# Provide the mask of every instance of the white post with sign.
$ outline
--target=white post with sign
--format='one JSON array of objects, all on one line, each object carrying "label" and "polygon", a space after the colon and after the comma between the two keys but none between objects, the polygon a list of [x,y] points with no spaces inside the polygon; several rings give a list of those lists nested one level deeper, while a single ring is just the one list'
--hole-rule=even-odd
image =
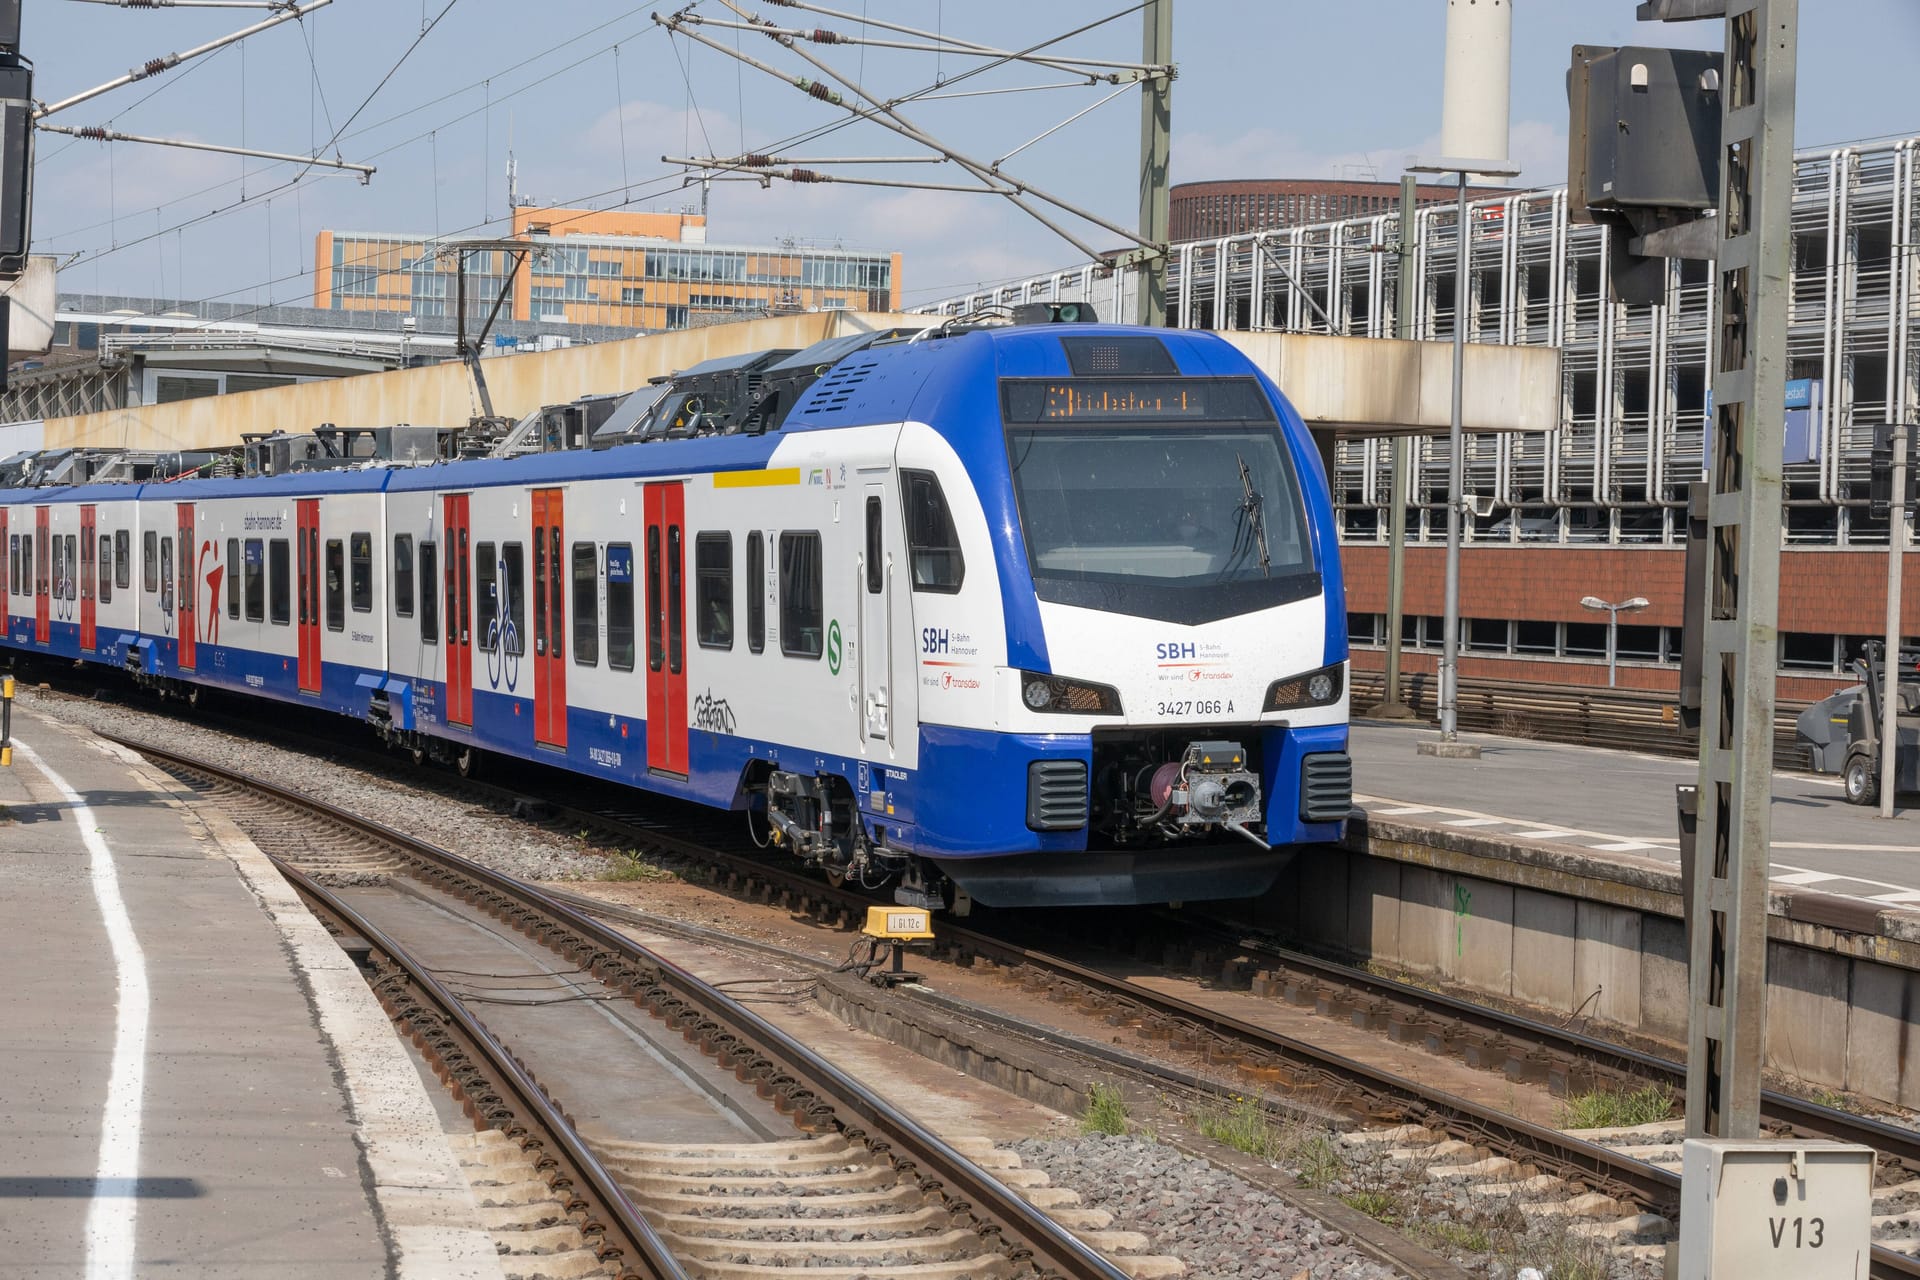
[{"label": "white post with sign", "polygon": [[1683,1151],[1678,1280],[1854,1280],[1867,1274],[1870,1257],[1874,1152],[1868,1147],[1827,1141],[1687,1139]]}]

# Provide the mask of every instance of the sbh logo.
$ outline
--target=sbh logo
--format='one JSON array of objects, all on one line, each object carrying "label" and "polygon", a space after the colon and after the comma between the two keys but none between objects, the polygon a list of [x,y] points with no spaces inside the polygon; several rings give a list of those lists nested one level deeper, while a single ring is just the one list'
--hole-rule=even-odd
[{"label": "sbh logo", "polygon": [[1197,648],[1193,642],[1157,643],[1156,648],[1157,659],[1161,661],[1192,659],[1197,656]]}]

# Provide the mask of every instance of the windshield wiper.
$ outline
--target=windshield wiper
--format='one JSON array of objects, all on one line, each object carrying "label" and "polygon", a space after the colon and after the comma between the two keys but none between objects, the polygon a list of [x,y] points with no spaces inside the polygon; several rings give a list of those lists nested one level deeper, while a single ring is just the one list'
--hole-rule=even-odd
[{"label": "windshield wiper", "polygon": [[1250,469],[1243,456],[1237,453],[1236,458],[1245,496],[1240,509],[1247,514],[1259,551],[1259,561],[1264,576],[1270,577],[1270,562],[1269,549],[1263,514],[1263,497],[1253,483]]}]

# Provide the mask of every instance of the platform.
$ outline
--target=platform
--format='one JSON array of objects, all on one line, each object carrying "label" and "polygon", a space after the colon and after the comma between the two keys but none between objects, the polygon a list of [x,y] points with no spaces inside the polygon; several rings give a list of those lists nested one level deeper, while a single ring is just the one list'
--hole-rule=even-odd
[{"label": "platform", "polygon": [[17,708],[15,765],[0,772],[0,1101],[0,1276],[142,1276],[499,1277],[499,1265],[418,1073],[360,975],[257,850],[223,818],[186,807],[175,784],[120,749]]},{"label": "platform", "polygon": [[[1486,838],[1573,845],[1595,852],[1679,861],[1674,786],[1697,781],[1697,764],[1687,759],[1477,734],[1459,735],[1483,748],[1478,760],[1438,759],[1416,753],[1416,742],[1434,737],[1433,728],[1412,723],[1356,722],[1350,730],[1357,806],[1404,824],[1471,831]],[[1837,778],[1778,770],[1774,776],[1772,880],[1776,886],[1796,886],[1908,908],[1920,904],[1920,799],[1906,795],[1893,820],[1879,819],[1876,808],[1848,805]]]}]

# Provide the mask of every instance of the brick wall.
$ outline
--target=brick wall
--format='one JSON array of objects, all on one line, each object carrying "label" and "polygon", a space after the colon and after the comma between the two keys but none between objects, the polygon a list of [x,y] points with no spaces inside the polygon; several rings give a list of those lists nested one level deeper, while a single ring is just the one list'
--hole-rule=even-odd
[{"label": "brick wall", "polygon": [[[1604,622],[1604,616],[1582,608],[1579,599],[1589,594],[1612,600],[1644,595],[1651,607],[1632,616],[1632,624],[1677,627],[1683,622],[1684,552],[1675,548],[1547,546],[1464,547],[1461,556],[1462,617],[1539,621]],[[1782,555],[1780,631],[1872,636],[1884,632],[1887,553],[1873,550],[1809,549],[1787,551]],[[1359,613],[1385,613],[1388,551],[1384,546],[1343,546],[1349,611]],[[1408,547],[1403,608],[1407,614],[1440,616],[1444,599],[1444,547]],[[1920,553],[1909,553],[1904,570],[1903,615],[1907,634],[1920,634]]]}]

